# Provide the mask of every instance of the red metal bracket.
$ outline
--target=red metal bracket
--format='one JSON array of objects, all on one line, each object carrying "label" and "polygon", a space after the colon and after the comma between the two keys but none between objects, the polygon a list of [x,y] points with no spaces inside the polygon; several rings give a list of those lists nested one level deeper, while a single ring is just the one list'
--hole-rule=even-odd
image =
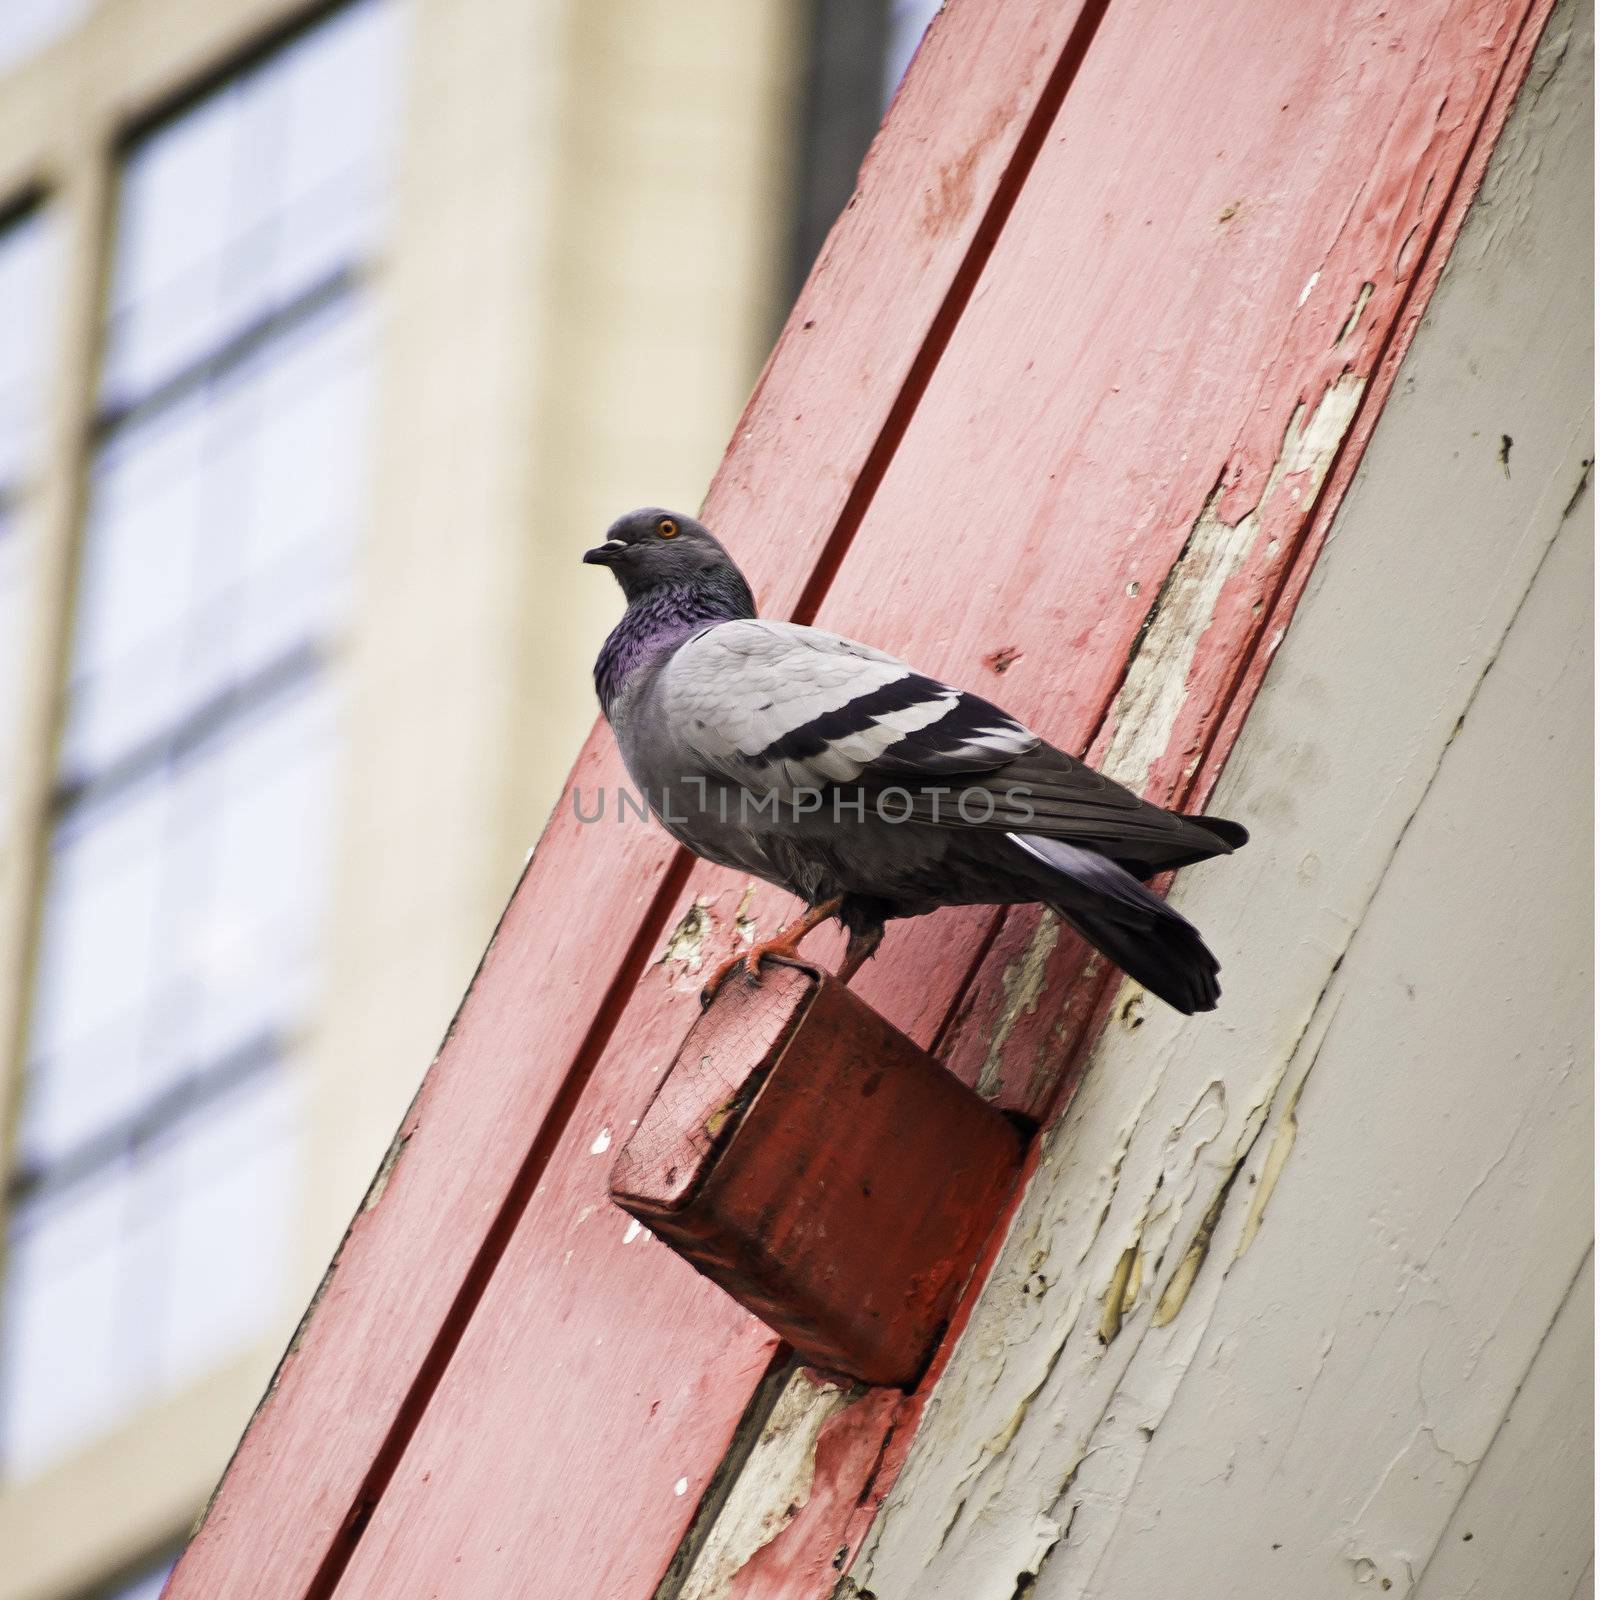
[{"label": "red metal bracket", "polygon": [[1014,1125],[833,978],[807,968],[785,965],[767,968],[759,985],[734,977],[688,1034],[612,1172],[611,1198],[788,1341],[805,1362],[870,1384],[910,1386],[922,1372],[1016,1180],[1024,1140]]}]

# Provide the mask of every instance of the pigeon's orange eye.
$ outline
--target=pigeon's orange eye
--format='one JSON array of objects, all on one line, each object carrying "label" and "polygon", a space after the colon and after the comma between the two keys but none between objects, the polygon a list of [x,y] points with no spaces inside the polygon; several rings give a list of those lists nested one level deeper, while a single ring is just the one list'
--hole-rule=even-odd
[{"label": "pigeon's orange eye", "polygon": [[679,531],[678,524],[671,518],[661,518],[658,523],[658,533],[663,538],[673,538]]}]

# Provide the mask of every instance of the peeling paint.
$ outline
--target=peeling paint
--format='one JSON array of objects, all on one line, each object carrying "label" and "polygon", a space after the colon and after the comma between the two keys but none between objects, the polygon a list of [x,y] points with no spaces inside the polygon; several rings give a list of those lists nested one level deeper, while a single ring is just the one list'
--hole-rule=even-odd
[{"label": "peeling paint", "polygon": [[1143,789],[1153,763],[1167,751],[1186,696],[1189,676],[1201,638],[1210,626],[1224,585],[1239,571],[1262,536],[1264,520],[1286,488],[1307,504],[1319,489],[1350,426],[1366,386],[1365,378],[1346,372],[1328,386],[1308,420],[1304,404],[1297,405],[1258,503],[1231,526],[1221,515],[1221,503],[1231,487],[1224,476],[1194,525],[1183,551],[1161,588],[1111,712],[1114,731],[1102,764],[1105,771],[1136,790]]},{"label": "peeling paint", "polygon": [[851,1401],[853,1390],[799,1372],[792,1373],[776,1398],[732,1490],[681,1583],[671,1590],[671,1600],[726,1600],[742,1568],[793,1521],[811,1497],[819,1437],[825,1424]]},{"label": "peeling paint", "polygon": [[1294,1144],[1298,1130],[1297,1107],[1306,1082],[1303,1078],[1293,1092],[1276,1129],[1253,1193],[1234,1258],[1242,1257],[1256,1238],[1267,1205]]},{"label": "peeling paint", "polygon": [[1137,1245],[1131,1245],[1122,1252],[1102,1299],[1103,1309],[1098,1331],[1101,1344],[1110,1344],[1120,1331],[1125,1316],[1134,1303],[1138,1291],[1140,1253]]},{"label": "peeling paint", "polygon": [[1180,1312],[1206,1259],[1229,1193],[1240,1168],[1236,1164],[1229,1172],[1201,1221],[1194,1238],[1161,1296],[1152,1317],[1152,1325],[1158,1328],[1169,1324]]},{"label": "peeling paint", "polygon": [[1004,999],[998,1015],[994,1020],[989,1046],[975,1085],[979,1094],[991,1099],[1000,1087],[1003,1055],[1007,1042],[1020,1017],[1033,1014],[1046,985],[1048,959],[1060,939],[1061,923],[1051,912],[1043,911],[1026,950],[1018,961],[1007,967],[1001,978]]},{"label": "peeling paint", "polygon": [[1354,333],[1360,322],[1361,317],[1375,290],[1375,284],[1369,280],[1363,283],[1353,304],[1350,312],[1335,338],[1334,348],[1340,346]]}]

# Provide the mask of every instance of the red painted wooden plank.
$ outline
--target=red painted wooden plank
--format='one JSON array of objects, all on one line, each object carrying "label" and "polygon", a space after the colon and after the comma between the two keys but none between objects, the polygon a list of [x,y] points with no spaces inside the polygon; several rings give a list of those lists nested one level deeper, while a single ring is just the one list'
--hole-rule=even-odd
[{"label": "red painted wooden plank", "polygon": [[[972,682],[985,656],[1016,649],[1004,699],[1063,742],[1084,744],[1101,722],[1146,609],[1227,467],[1225,509],[1262,476],[1259,440],[1280,441],[1302,390],[1314,404],[1327,377],[1325,339],[1358,300],[1360,283],[1333,269],[1348,233],[1367,243],[1348,260],[1378,282],[1407,186],[1371,181],[1375,137],[1391,159],[1433,163],[1438,181],[1417,198],[1423,235],[1478,126],[1473,116],[1423,138],[1412,101],[1445,75],[1457,96],[1482,110],[1517,20],[1500,9],[1436,4],[1389,17],[1352,5],[1336,18],[1310,8],[1243,6],[1186,30],[1192,8],[1131,4],[1114,8],[843,563],[823,619],[909,651],[922,663]],[[622,1493],[592,1464],[633,1438],[654,1382],[724,1399],[751,1350],[734,1334],[727,1369],[706,1340],[687,1366],[665,1274],[630,1267],[622,1244],[601,1232],[585,1250],[591,1296],[631,1346],[617,1368],[605,1367],[606,1411],[529,1378],[554,1356],[570,1361],[577,1347],[531,1304],[594,1195],[580,1161],[584,1126],[525,1215],[350,1567],[341,1594],[383,1595],[403,1577],[441,1595],[513,1591],[531,1569],[618,1594],[647,1592],[651,1572],[607,1540],[670,1485],[652,1447],[629,1453],[638,1481],[618,1502],[581,1505],[565,1486],[577,1475],[588,1493]],[[945,931],[912,935],[870,981],[908,1029],[936,1028],[973,964]],[[659,989],[633,996],[615,1037],[644,1054],[671,1043]],[[627,1103],[628,1067],[616,1045],[602,1060],[585,1105],[611,1113]],[[715,1462],[687,1458],[706,1430],[678,1442],[680,1475],[697,1490]],[[1351,360],[1374,358],[1384,339],[1361,322],[1348,337]],[[653,1381],[631,1345],[639,1340],[668,1344]],[[1260,624],[1237,604],[1216,612],[1231,631]],[[1172,164],[1171,151],[1218,150],[1207,162]],[[561,1525],[527,1515],[527,1506],[558,1506]],[[1254,197],[1253,234],[1230,229]],[[502,1513],[498,1488],[513,1482],[518,1509]],[[1414,275],[1416,257],[1396,252],[1398,277]],[[538,1394],[537,1431],[519,1408]],[[1281,120],[1284,105],[1297,112],[1292,138]]]},{"label": "red painted wooden plank", "polygon": [[[687,863],[648,828],[607,828],[604,847],[563,808],[552,821],[396,1142],[396,1159],[354,1223],[167,1592],[176,1597],[299,1597],[328,1591],[444,1363],[534,1179],[561,1148],[562,1134],[635,984],[656,952]],[[773,611],[805,609],[811,577],[830,566],[854,525],[853,495],[868,483],[962,303],[1037,137],[1036,106],[1061,92],[1091,19],[1104,3],[1012,5],[956,0],[931,30],[843,215],[748,407],[708,502],[708,513],[733,537]],[[597,729],[574,767],[573,783],[614,793],[621,776],[608,733]],[[654,1534],[657,1543],[676,1540],[690,1507],[674,1497]],[[719,1449],[730,1420],[707,1420],[707,1449]],[[718,1309],[688,1342],[718,1337]],[[757,1337],[746,1356],[759,1367],[767,1346]],[[903,274],[880,271],[884,259],[915,265]],[[633,1529],[641,1550],[653,1549],[643,1525]],[[659,1036],[682,1033],[678,1011]],[[727,915],[716,936],[735,936]]]}]

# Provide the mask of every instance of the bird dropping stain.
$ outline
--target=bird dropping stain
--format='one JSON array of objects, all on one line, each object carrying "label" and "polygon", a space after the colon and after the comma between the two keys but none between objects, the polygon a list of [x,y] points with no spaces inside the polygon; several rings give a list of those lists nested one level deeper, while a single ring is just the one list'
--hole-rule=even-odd
[{"label": "bird dropping stain", "polygon": [[664,966],[675,962],[682,963],[687,970],[698,971],[703,964],[705,946],[714,928],[709,899],[697,897],[688,908],[669,936],[656,965]]},{"label": "bird dropping stain", "polygon": [[747,884],[742,894],[734,915],[734,930],[737,940],[746,947],[754,943],[758,931],[757,920],[750,912],[757,895],[757,885],[752,882]]}]

